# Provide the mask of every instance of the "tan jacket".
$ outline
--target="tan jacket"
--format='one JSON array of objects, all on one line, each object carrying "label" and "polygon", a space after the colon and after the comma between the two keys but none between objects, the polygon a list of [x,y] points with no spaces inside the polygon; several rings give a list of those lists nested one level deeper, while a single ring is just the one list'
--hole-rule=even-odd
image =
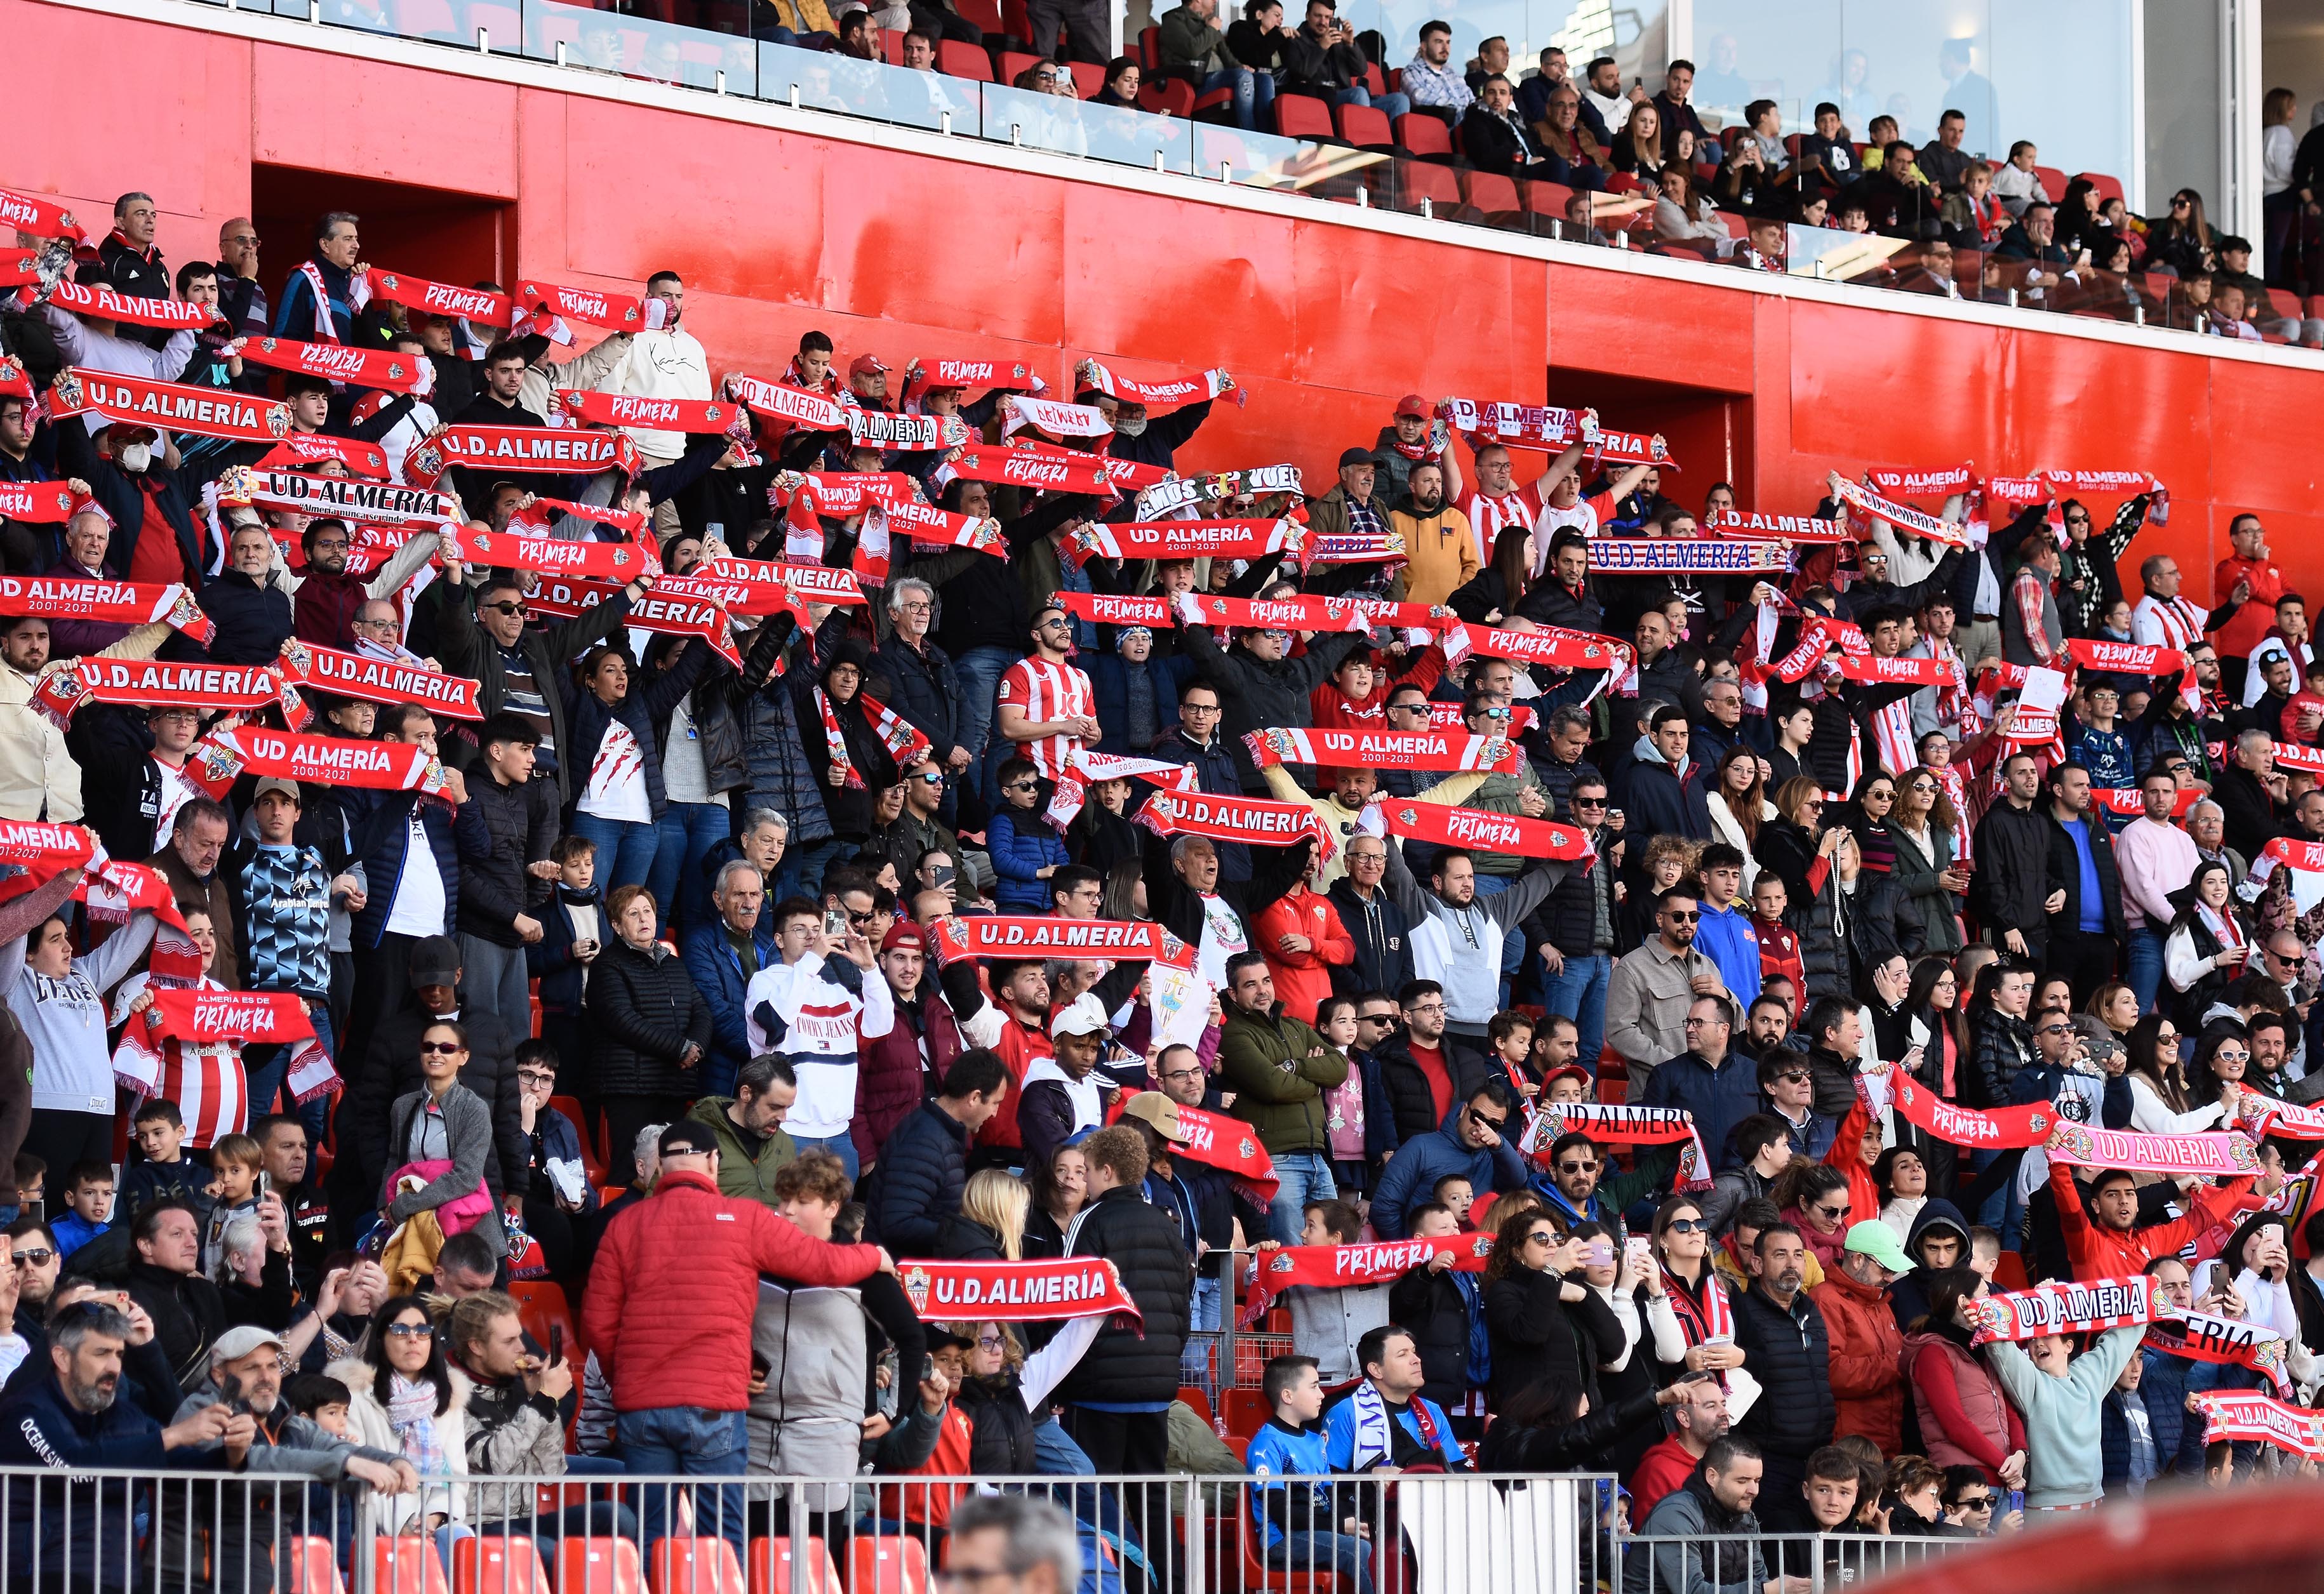
[{"label": "tan jacket", "polygon": [[[64,732],[30,705],[42,677],[28,677],[14,668],[0,668],[0,818],[78,822],[84,815],[80,769],[67,750]],[[171,632],[169,624],[158,622],[137,628],[95,657],[135,659],[151,658]],[[42,676],[63,668],[68,661],[52,660]]]},{"label": "tan jacket", "polygon": [[1474,577],[1480,568],[1474,533],[1464,513],[1449,505],[1424,521],[1401,509],[1390,512],[1388,524],[1403,539],[1408,562],[1403,576],[1407,601],[1434,605],[1444,604],[1454,591]]}]

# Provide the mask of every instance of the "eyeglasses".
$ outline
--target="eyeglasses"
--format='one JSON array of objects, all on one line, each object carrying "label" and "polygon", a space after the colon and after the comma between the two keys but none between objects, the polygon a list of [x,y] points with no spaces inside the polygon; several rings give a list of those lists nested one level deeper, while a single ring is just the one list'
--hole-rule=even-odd
[{"label": "eyeglasses", "polygon": [[1424,1002],[1408,1010],[1411,1014],[1423,1015],[1443,1014],[1446,1009],[1443,1002]]},{"label": "eyeglasses", "polygon": [[510,602],[505,601],[482,605],[485,609],[503,614],[522,617],[529,613],[528,605],[521,602]]},{"label": "eyeglasses", "polygon": [[432,1339],[434,1331],[432,1325],[426,1323],[396,1322],[387,1325],[385,1331],[389,1335],[400,1338]]},{"label": "eyeglasses", "polygon": [[12,1260],[16,1267],[42,1267],[54,1258],[57,1253],[51,1248],[34,1248],[13,1252]]},{"label": "eyeglasses", "polygon": [[221,241],[225,243],[249,248],[257,248],[260,244],[260,239],[255,234],[230,236]]},{"label": "eyeglasses", "polygon": [[418,1050],[423,1055],[449,1055],[462,1052],[466,1049],[457,1043],[438,1043],[422,1041]]},{"label": "eyeglasses", "polygon": [[927,601],[918,600],[908,600],[893,605],[894,609],[903,612],[932,612],[933,604]]},{"label": "eyeglasses", "polygon": [[1685,1027],[1730,1027],[1729,1020],[1720,1017],[1702,1018],[1691,1015],[1683,1020]]},{"label": "eyeglasses", "polygon": [[527,1070],[520,1069],[517,1073],[517,1078],[521,1083],[554,1085],[556,1077],[554,1072],[540,1070]]},{"label": "eyeglasses", "polygon": [[1559,1243],[1558,1238],[1553,1231],[1544,1230],[1530,1232],[1526,1237],[1527,1242],[1553,1248]]},{"label": "eyeglasses", "polygon": [[1593,1159],[1585,1161],[1560,1161],[1555,1166],[1555,1172],[1562,1174],[1581,1174],[1593,1172],[1598,1168],[1599,1163]]},{"label": "eyeglasses", "polygon": [[1190,714],[1208,714],[1221,713],[1220,705],[1213,704],[1207,705],[1189,703],[1181,704],[1181,716]]},{"label": "eyeglasses", "polygon": [[1674,1218],[1666,1224],[1665,1232],[1687,1234],[1708,1233],[1711,1227],[1706,1221],[1696,1218]]}]

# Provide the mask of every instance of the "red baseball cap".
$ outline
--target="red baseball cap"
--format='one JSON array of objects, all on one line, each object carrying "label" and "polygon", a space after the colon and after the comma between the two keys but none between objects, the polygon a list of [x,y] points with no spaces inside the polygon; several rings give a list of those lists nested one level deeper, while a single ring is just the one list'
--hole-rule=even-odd
[{"label": "red baseball cap", "polygon": [[1432,410],[1419,394],[1412,393],[1405,396],[1397,401],[1394,414],[1397,418],[1409,417],[1425,419],[1432,419]]},{"label": "red baseball cap", "polygon": [[1579,1080],[1587,1089],[1594,1084],[1593,1077],[1589,1071],[1579,1064],[1570,1064],[1550,1071],[1543,1080],[1543,1088],[1545,1092],[1558,1079],[1569,1077]]},{"label": "red baseball cap", "polygon": [[927,946],[926,935],[921,926],[908,920],[899,919],[892,925],[884,936],[880,949],[882,953],[902,947],[925,953]]},{"label": "red baseball cap", "polygon": [[862,376],[885,373],[890,369],[873,355],[867,354],[857,356],[851,364],[849,371],[850,376]]}]

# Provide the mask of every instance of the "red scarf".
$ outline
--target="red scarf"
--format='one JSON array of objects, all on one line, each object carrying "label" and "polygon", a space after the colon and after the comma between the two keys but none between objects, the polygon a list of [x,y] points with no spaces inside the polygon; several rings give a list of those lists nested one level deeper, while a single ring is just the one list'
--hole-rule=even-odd
[{"label": "red scarf", "polygon": [[1849,523],[1861,538],[1870,537],[1869,520],[1884,520],[1898,530],[1952,547],[1965,546],[1965,537],[1960,526],[1895,502],[1858,484],[1840,478],[1835,494],[1850,511]]},{"label": "red scarf", "polygon": [[1772,537],[1798,544],[1835,545],[1858,540],[1840,521],[1806,517],[1735,511],[1721,516],[1707,517],[1702,523],[1704,530],[1716,535],[1749,538],[1753,536]]},{"label": "red scarf", "polygon": [[290,432],[289,405],[226,390],[152,381],[79,367],[67,367],[60,373],[49,392],[45,405],[52,419],[93,411],[113,421],[130,425],[145,424],[170,431],[235,440],[276,443]]},{"label": "red scarf", "polygon": [[224,474],[218,481],[218,502],[223,505],[252,505],[290,511],[303,515],[431,527],[457,521],[460,507],[451,494],[385,483],[290,471],[237,467]]},{"label": "red scarf", "polygon": [[1320,728],[1309,730],[1271,728],[1246,733],[1243,739],[1256,767],[1297,764],[1440,771],[1483,771],[1516,775],[1524,769],[1523,751],[1507,738],[1457,733],[1380,732]]},{"label": "red scarf", "polygon": [[755,617],[783,612],[790,612],[802,625],[808,624],[807,610],[785,584],[732,580],[721,577],[690,575],[684,576],[665,576],[657,581],[653,594],[663,597],[695,599],[720,605],[731,614]]},{"label": "red scarf", "polygon": [[748,376],[730,375],[725,383],[727,393],[754,414],[778,423],[786,431],[795,426],[816,431],[844,431],[847,424],[844,409],[836,398],[788,382],[770,382]]},{"label": "red scarf", "polygon": [[39,524],[61,524],[69,521],[75,509],[75,496],[68,482],[18,482],[0,483],[0,519]]},{"label": "red scarf", "polygon": [[2153,1322],[2161,1303],[2153,1294],[2152,1276],[2140,1275],[2081,1281],[2053,1281],[2023,1291],[1988,1295],[1964,1303],[1964,1313],[1973,1328],[1972,1344],[1980,1345],[1997,1341],[2015,1341],[2062,1334],[2085,1333]]},{"label": "red scarf", "polygon": [[931,360],[913,359],[906,369],[902,397],[907,405],[918,400],[925,392],[936,389],[966,389],[1025,388],[1038,393],[1046,386],[1029,366],[1019,362],[1005,366],[992,360],[965,360],[939,357]]},{"label": "red scarf", "polygon": [[0,613],[136,625],[165,621],[194,640],[207,644],[215,637],[215,627],[182,584],[134,584],[102,579],[88,580],[54,576],[0,576]]},{"label": "red scarf", "polygon": [[398,393],[412,392],[420,379],[421,365],[416,357],[392,350],[369,350],[335,343],[312,343],[269,336],[246,339],[241,351],[244,360],[264,366]]},{"label": "red scarf", "polygon": [[1254,1255],[1245,1272],[1247,1295],[1240,1322],[1245,1327],[1263,1320],[1277,1295],[1290,1287],[1345,1288],[1391,1283],[1443,1254],[1452,1258],[1452,1269],[1478,1274],[1484,1270],[1494,1243],[1490,1235],[1470,1233],[1348,1246],[1292,1246]]},{"label": "red scarf", "polygon": [[[930,751],[930,743],[923,733],[876,700],[864,697],[860,691],[854,700],[900,769],[918,762]],[[815,688],[815,699],[823,723],[830,764],[842,769],[846,788],[862,789],[866,783],[853,763],[834,707],[821,685]]]},{"label": "red scarf", "polygon": [[2236,1441],[2264,1442],[2284,1452],[2309,1460],[2324,1460],[2324,1412],[2283,1403],[2257,1391],[2213,1391],[2194,1394],[2193,1400],[2205,1420],[2204,1443]]},{"label": "red scarf", "polygon": [[730,558],[706,561],[690,574],[730,580],[784,583],[801,598],[814,604],[844,606],[868,604],[856,578],[850,571],[815,564]]},{"label": "red scarf", "polygon": [[2044,1143],[2058,1119],[2051,1103],[1992,1110],[1977,1110],[1954,1106],[1899,1070],[1895,1074],[1894,1107],[1907,1121],[1941,1141],[1973,1148],[2029,1147]]},{"label": "red scarf", "polygon": [[565,413],[595,425],[609,427],[637,427],[706,435],[730,432],[742,414],[731,401],[639,397],[560,387],[554,394]]},{"label": "red scarf", "polygon": [[536,495],[530,505],[515,512],[509,521],[508,531],[519,535],[547,534],[549,530],[549,516],[553,513],[584,522],[611,526],[633,541],[641,541],[650,518],[648,514],[606,506],[584,504],[560,499]]},{"label": "red scarf", "polygon": [[484,718],[478,701],[479,683],[475,679],[305,642],[295,638],[286,640],[281,652],[287,678],[302,686],[374,703],[415,703],[437,714],[475,722]]},{"label": "red scarf", "polygon": [[1716,1268],[1704,1259],[1699,1302],[1683,1279],[1665,1267],[1662,1272],[1667,1299],[1690,1347],[1712,1341],[1731,1342],[1735,1332],[1732,1308]]},{"label": "red scarf", "polygon": [[1117,376],[1093,359],[1082,361],[1076,373],[1081,382],[1123,402],[1140,405],[1151,414],[1167,411],[1191,402],[1210,401],[1224,395],[1232,397],[1238,406],[1246,402],[1246,395],[1224,368],[1213,368],[1193,375],[1147,382]]},{"label": "red scarf", "polygon": [[956,478],[1085,494],[1110,494],[1116,486],[1102,457],[1019,448],[982,447],[965,449],[945,466]]},{"label": "red scarf", "polygon": [[39,198],[0,189],[0,225],[42,238],[69,238],[76,244],[86,244],[87,235],[69,211],[54,200]]},{"label": "red scarf", "polygon": [[1305,594],[1271,600],[1247,600],[1189,593],[1176,594],[1177,612],[1187,623],[1254,630],[1320,632],[1365,632],[1370,629],[1370,618],[1351,599]]},{"label": "red scarf", "polygon": [[959,416],[936,416],[872,409],[860,405],[849,409],[847,418],[850,440],[856,445],[903,451],[924,452],[965,446],[973,435]]},{"label": "red scarf", "polygon": [[1111,435],[1114,428],[1098,408],[1011,393],[1001,400],[1001,411],[1004,438],[1028,428],[1037,429],[1054,438],[1097,438]]},{"label": "red scarf", "polygon": [[944,917],[934,926],[938,963],[947,964],[964,958],[1019,960],[1057,958],[1094,958],[1127,961],[1178,961],[1185,955],[1186,946],[1157,922],[1065,918],[1045,915],[982,915]]},{"label": "red scarf", "polygon": [[2080,638],[2067,640],[2064,651],[2077,665],[2091,669],[2153,677],[2181,672],[2190,668],[2188,656],[2179,650],[2158,646]]},{"label": "red scarf", "polygon": [[968,1262],[904,1259],[896,1264],[898,1278],[917,1315],[933,1321],[1037,1322],[1081,1317],[1121,1315],[1135,1320],[1140,1315],[1112,1262],[1099,1257],[1020,1261]]},{"label": "red scarf", "polygon": [[[123,294],[104,284],[83,285],[67,280],[57,282],[49,300],[59,308],[86,317],[159,328],[203,331],[220,319],[215,309],[186,301]],[[29,289],[21,297],[29,304],[32,296]]]},{"label": "red scarf", "polygon": [[1910,496],[1944,498],[1959,493],[1975,492],[1979,482],[1970,464],[1943,469],[1909,470],[1877,466],[1866,471],[1866,482],[1884,495],[1893,498]]},{"label": "red scarf", "polygon": [[34,694],[34,706],[60,725],[68,724],[79,705],[88,701],[149,708],[158,705],[184,706],[205,710],[250,710],[279,705],[303,722],[307,713],[305,702],[274,666],[229,665],[89,658],[48,676]]},{"label": "red scarf", "polygon": [[451,553],[463,562],[481,567],[501,567],[627,582],[659,567],[651,553],[633,544],[534,539],[492,531],[477,523],[446,530]]},{"label": "red scarf", "polygon": [[1292,845],[1305,837],[1319,843],[1319,856],[1327,861],[1336,850],[1336,843],[1307,804],[1192,792],[1162,791],[1151,796],[1136,815],[1136,822],[1164,837],[1185,834],[1269,846]]},{"label": "red scarf", "polygon": [[462,424],[445,428],[413,447],[407,456],[406,469],[415,481],[430,485],[453,465],[517,474],[591,474],[613,467],[635,475],[640,457],[628,434],[581,428]]},{"label": "red scarf", "polygon": [[515,303],[536,314],[567,318],[616,331],[635,332],[645,327],[641,300],[632,296],[593,290],[583,290],[520,280],[513,297]]},{"label": "red scarf", "polygon": [[1379,806],[1388,834],[1448,846],[1532,858],[1536,857],[1580,862],[1586,872],[1597,857],[1587,834],[1577,827],[1545,820],[1411,800],[1388,798]]},{"label": "red scarf", "polygon": [[207,737],[198,747],[212,750],[203,773],[215,774],[212,765],[234,764],[239,772],[292,780],[382,790],[418,790],[433,795],[444,789],[442,769],[437,759],[417,744],[293,734],[239,724]]},{"label": "red scarf", "polygon": [[383,482],[390,478],[384,452],[375,444],[313,433],[291,431],[266,455],[254,463],[254,470],[294,469],[328,460],[337,460],[355,475]]},{"label": "red scarf", "polygon": [[1143,626],[1151,629],[1167,629],[1176,622],[1167,600],[1158,595],[1138,597],[1091,593],[1058,592],[1049,601],[1075,618],[1122,626]]},{"label": "red scarf", "polygon": [[512,326],[515,308],[509,295],[493,290],[458,287],[406,274],[392,273],[374,269],[367,273],[373,296],[435,315],[501,328]]},{"label": "red scarf", "polygon": [[1060,553],[1078,568],[1093,557],[1114,559],[1174,559],[1195,557],[1255,559],[1280,551],[1297,557],[1304,541],[1304,529],[1292,521],[1280,520],[1183,521],[1115,523],[1083,522],[1061,547]]},{"label": "red scarf", "polygon": [[654,633],[691,637],[702,640],[738,673],[742,668],[742,658],[733,640],[731,616],[715,599],[685,592],[670,593],[658,585],[632,603],[623,621],[626,625]]}]

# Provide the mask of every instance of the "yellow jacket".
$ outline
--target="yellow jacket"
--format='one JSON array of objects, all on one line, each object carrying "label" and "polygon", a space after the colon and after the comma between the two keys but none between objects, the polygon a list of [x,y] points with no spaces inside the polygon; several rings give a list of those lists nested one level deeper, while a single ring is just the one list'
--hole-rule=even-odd
[{"label": "yellow jacket", "polygon": [[1463,512],[1448,505],[1424,521],[1401,509],[1390,512],[1390,528],[1403,538],[1408,561],[1404,576],[1406,601],[1434,605],[1446,603],[1452,592],[1477,576],[1480,568],[1474,534]]},{"label": "yellow jacket", "polygon": [[[1275,799],[1310,806],[1320,824],[1338,844],[1330,860],[1319,865],[1312,876],[1316,889],[1323,890],[1346,873],[1346,849],[1360,815],[1342,808],[1334,795],[1313,796],[1301,787],[1281,765],[1265,766],[1260,770]],[[1459,806],[1488,778],[1485,771],[1463,771],[1446,776],[1435,786],[1412,799],[1399,799],[1446,806]]]}]

